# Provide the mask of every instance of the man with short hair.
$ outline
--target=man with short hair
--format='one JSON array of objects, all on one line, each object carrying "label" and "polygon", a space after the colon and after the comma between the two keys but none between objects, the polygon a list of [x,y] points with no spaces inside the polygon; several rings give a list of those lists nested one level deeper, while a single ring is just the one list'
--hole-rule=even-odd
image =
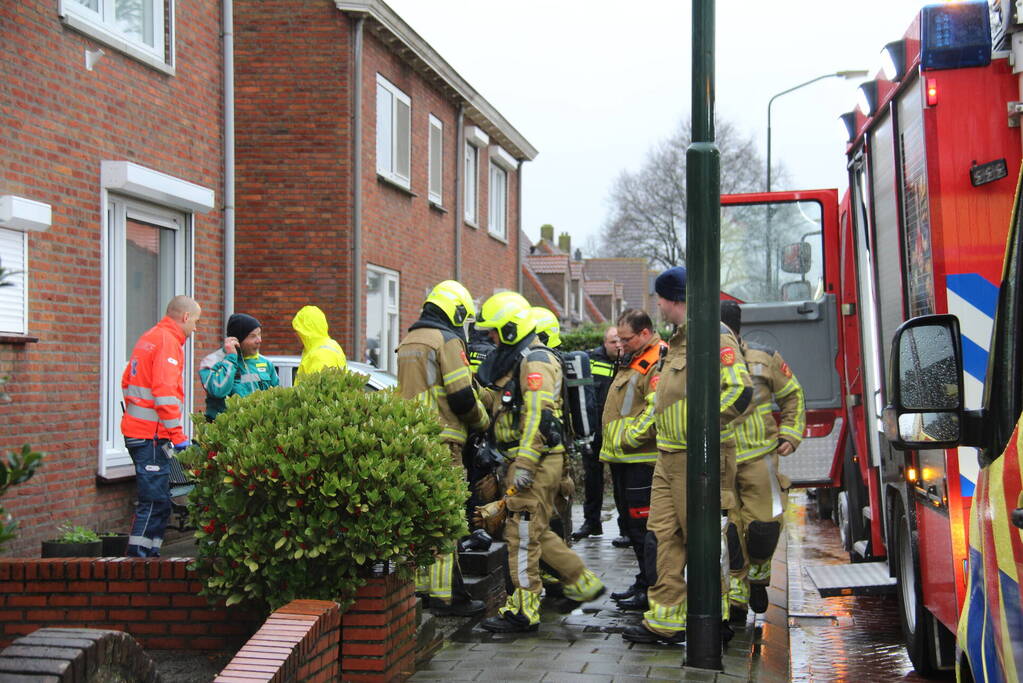
[{"label": "man with short hair", "polygon": [[621,610],[647,610],[648,566],[646,549],[647,521],[650,510],[651,483],[658,454],[654,410],[655,391],[660,375],[659,366],[662,355],[667,352],[667,345],[659,337],[648,314],[640,309],[628,309],[620,315],[617,323],[624,359],[616,374],[608,392],[602,419],[604,437],[600,460],[616,467],[618,476],[614,480],[616,499],[624,502],[626,514],[622,516],[639,568],[633,583],[626,590],[611,594]]},{"label": "man with short hair", "polygon": [[[585,496],[583,508],[584,522],[580,529],[572,534],[573,540],[579,540],[588,536],[599,536],[603,534],[601,515],[603,502],[604,480],[604,468],[599,456],[602,445],[602,430],[597,419],[597,430],[594,436],[590,451],[583,456]],[[603,341],[601,345],[586,352],[589,357],[594,389],[595,411],[597,416],[602,415],[605,401],[621,351],[617,327],[611,326],[605,332]],[[615,501],[619,511],[618,523],[621,536],[625,536],[622,508],[616,492]]]},{"label": "man with short hair", "polygon": [[226,399],[230,396],[243,396],[279,385],[279,378],[271,362],[259,353],[262,340],[260,322],[255,318],[242,312],[230,315],[226,328],[226,337],[221,348],[205,357],[200,364],[199,375],[207,394],[205,414],[208,421],[212,421],[226,409]]},{"label": "man with short hair", "polygon": [[170,450],[181,451],[192,444],[183,431],[184,403],[183,369],[185,341],[194,331],[201,315],[201,307],[193,298],[182,295],[173,298],[167,306],[164,318],[139,338],[122,375],[121,383],[124,400],[124,411],[120,426],[126,446],[135,466],[138,498],[127,550],[128,556],[145,557],[158,557],[171,509],[169,490],[170,466]]}]

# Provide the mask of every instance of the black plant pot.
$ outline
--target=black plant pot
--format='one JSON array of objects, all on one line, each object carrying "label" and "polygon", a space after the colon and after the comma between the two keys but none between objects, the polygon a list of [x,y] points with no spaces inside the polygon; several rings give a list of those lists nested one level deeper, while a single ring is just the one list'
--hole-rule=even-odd
[{"label": "black plant pot", "polygon": [[93,542],[77,543],[68,543],[56,541],[42,541],[41,556],[43,558],[84,557],[100,557],[103,550],[103,540],[98,540]]},{"label": "black plant pot", "polygon": [[102,549],[102,557],[121,557],[125,556],[129,538],[129,534],[125,533],[116,533],[112,535],[101,535]]}]

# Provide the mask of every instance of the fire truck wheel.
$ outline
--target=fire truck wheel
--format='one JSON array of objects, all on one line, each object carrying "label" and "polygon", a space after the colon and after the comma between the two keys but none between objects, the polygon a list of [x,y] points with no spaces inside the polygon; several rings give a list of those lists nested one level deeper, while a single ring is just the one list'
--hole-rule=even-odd
[{"label": "fire truck wheel", "polygon": [[912,530],[905,510],[900,502],[896,507],[894,524],[895,542],[891,550],[891,559],[897,582],[898,605],[905,646],[910,659],[917,673],[925,677],[931,677],[939,673],[935,663],[936,658],[931,643],[934,639],[929,636],[931,618],[924,606],[916,558],[918,534]]},{"label": "fire truck wheel", "polygon": [[822,487],[814,489],[817,514],[820,520],[828,520],[832,519],[834,512],[834,507],[835,489],[828,487]]}]

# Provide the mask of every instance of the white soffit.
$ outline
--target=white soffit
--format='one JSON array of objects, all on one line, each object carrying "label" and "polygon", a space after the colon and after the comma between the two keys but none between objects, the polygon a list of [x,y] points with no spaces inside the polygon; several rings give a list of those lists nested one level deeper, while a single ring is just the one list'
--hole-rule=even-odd
[{"label": "white soffit", "polygon": [[115,161],[103,160],[101,164],[101,183],[104,189],[148,200],[169,207],[191,212],[207,213],[215,207],[215,194],[214,190],[126,161]]}]

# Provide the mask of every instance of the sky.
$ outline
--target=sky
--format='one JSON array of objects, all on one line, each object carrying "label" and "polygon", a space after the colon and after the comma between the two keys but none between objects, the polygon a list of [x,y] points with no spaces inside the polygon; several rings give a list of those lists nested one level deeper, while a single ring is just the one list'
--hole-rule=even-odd
[{"label": "sky", "polygon": [[[609,190],[622,171],[638,171],[651,148],[671,134],[691,110],[691,3],[672,0],[431,0],[385,0],[388,4],[540,151],[535,160],[524,165],[522,227],[534,242],[544,222],[572,235],[572,247],[593,245],[607,218]],[[716,3],[716,114],[756,140],[763,156],[766,151],[767,105],[772,95],[824,74],[862,68],[878,74],[883,44],[901,38],[924,2],[920,0],[858,0],[852,4],[835,0],[733,0]],[[838,115],[855,108],[857,81],[829,78],[778,98],[772,107],[772,161],[785,167],[790,182],[778,189],[845,188],[845,131]]]}]

